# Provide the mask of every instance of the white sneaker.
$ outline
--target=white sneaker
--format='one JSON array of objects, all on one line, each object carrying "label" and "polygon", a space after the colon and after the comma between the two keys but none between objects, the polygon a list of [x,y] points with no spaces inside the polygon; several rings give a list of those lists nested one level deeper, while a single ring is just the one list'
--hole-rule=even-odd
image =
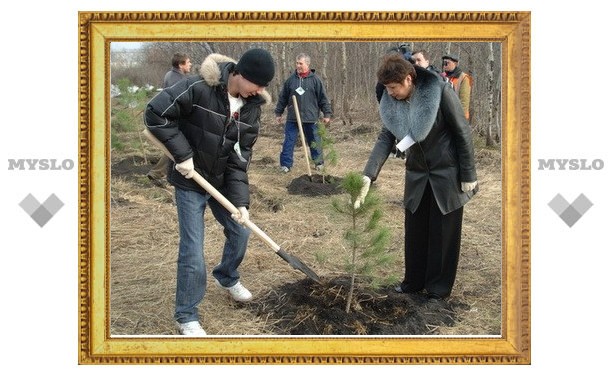
[{"label": "white sneaker", "polygon": [[223,286],[215,278],[215,283],[218,287],[223,289],[227,291],[235,301],[242,302],[247,302],[252,299],[252,295],[249,290],[244,287],[239,281],[233,286],[228,288]]},{"label": "white sneaker", "polygon": [[191,321],[186,323],[178,323],[177,321],[177,326],[179,330],[180,334],[189,337],[200,337],[208,335],[203,329],[198,321]]},{"label": "white sneaker", "polygon": [[324,169],[324,165],[322,164],[318,164],[320,165],[316,165],[315,168],[318,171],[322,171]]},{"label": "white sneaker", "polygon": [[291,169],[285,166],[281,166],[280,168],[281,172],[286,173],[288,173],[290,170]]}]

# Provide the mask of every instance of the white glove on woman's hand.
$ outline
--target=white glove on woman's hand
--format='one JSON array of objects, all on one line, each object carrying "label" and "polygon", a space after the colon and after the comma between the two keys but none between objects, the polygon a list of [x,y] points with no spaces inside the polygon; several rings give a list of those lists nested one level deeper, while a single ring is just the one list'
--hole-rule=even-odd
[{"label": "white glove on woman's hand", "polygon": [[246,207],[238,207],[239,213],[234,213],[231,215],[234,220],[240,224],[244,225],[245,222],[249,220],[249,213]]},{"label": "white glove on woman's hand", "polygon": [[357,197],[354,203],[354,208],[357,209],[362,205],[369,191],[371,180],[368,176],[362,176],[363,184],[360,193]]},{"label": "white glove on woman's hand", "polygon": [[184,177],[189,179],[192,178],[195,172],[194,167],[193,158],[190,158],[182,162],[175,165],[175,169],[181,173]]},{"label": "white glove on woman's hand", "polygon": [[462,182],[461,184],[461,188],[463,192],[468,192],[474,190],[477,184],[477,181],[473,181],[475,182]]}]

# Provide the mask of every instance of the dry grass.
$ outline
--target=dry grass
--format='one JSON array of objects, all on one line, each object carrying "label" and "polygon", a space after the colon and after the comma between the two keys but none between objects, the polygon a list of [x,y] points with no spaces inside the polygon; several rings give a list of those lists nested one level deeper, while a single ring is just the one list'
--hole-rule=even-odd
[{"label": "dry grass", "polygon": [[[138,165],[139,158],[113,152],[112,165],[126,159],[136,163],[132,175],[123,176],[111,175],[111,249],[110,326],[112,335],[170,335],[176,333],[173,320],[178,228],[173,200],[173,188],[162,189],[150,185],[144,175],[149,166]],[[343,195],[307,197],[287,194],[287,185],[294,179],[306,173],[302,149],[296,148],[294,169],[286,175],[278,173],[278,157],[282,140],[282,128],[265,119],[266,124],[256,145],[250,172],[252,195],[251,219],[287,252],[299,258],[322,277],[341,275],[346,252],[343,244],[344,220],[331,209],[332,198]],[[452,327],[440,327],[437,332],[443,335],[488,335],[501,333],[501,274],[502,252],[501,223],[501,164],[499,151],[479,149],[477,155],[480,192],[465,208],[462,249],[456,283],[451,300],[466,303],[455,315],[457,321]],[[280,321],[269,316],[258,316],[246,306],[235,303],[213,285],[209,273],[209,283],[205,298],[200,307],[201,321],[208,334],[225,335],[263,335],[269,333],[269,326]],[[302,273],[293,269],[254,235],[241,268],[242,281],[253,293],[256,298],[264,297],[277,287],[305,278]],[[398,264],[391,273],[403,277],[403,209],[401,203],[403,193],[404,161],[393,158],[388,160],[375,186],[383,199],[384,223],[392,232],[391,250],[398,256]],[[348,171],[362,171],[377,134],[378,124],[343,126],[338,121],[328,128],[339,156],[338,165],[328,168],[328,174],[342,178]],[[205,255],[208,273],[219,260],[223,242],[222,231],[208,210],[205,215],[206,223]],[[146,146],[150,160],[159,154],[151,147]]]}]

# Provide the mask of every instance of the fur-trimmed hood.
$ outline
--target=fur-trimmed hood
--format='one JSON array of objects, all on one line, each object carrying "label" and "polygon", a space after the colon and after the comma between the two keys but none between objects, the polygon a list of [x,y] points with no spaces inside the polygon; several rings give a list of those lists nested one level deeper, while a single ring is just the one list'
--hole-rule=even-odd
[{"label": "fur-trimmed hood", "polygon": [[[206,57],[199,70],[199,74],[209,86],[227,85],[228,78],[237,63],[237,61],[227,56],[213,52]],[[266,106],[272,102],[271,95],[264,89],[260,94],[265,101]]]},{"label": "fur-trimmed hood", "polygon": [[397,100],[392,98],[385,90],[380,101],[379,111],[384,127],[393,133],[397,140],[401,140],[408,135],[417,142],[423,141],[427,136],[431,130],[436,119],[440,104],[442,92],[442,82],[439,76],[415,65],[417,73],[414,92],[408,101],[404,100]]}]

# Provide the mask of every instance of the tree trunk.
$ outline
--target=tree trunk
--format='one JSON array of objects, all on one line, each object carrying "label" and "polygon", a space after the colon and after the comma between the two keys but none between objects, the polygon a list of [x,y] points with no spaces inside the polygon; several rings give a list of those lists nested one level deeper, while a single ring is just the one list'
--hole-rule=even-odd
[{"label": "tree trunk", "polygon": [[486,140],[486,145],[491,146],[495,144],[494,140],[492,136],[492,128],[494,120],[494,116],[493,112],[494,106],[494,71],[495,61],[493,51],[493,45],[491,41],[488,44],[489,49],[487,77],[488,78],[487,87],[488,100],[487,113]]},{"label": "tree trunk", "polygon": [[323,41],[322,46],[322,50],[323,58],[321,68],[321,77],[325,86],[327,86],[328,80],[327,70],[328,62],[328,43]]},{"label": "tree trunk", "polygon": [[342,59],[342,66],[341,73],[342,71],[341,88],[342,116],[343,125],[346,125],[347,121],[352,126],[352,120],[350,114],[350,108],[348,96],[347,91],[347,80],[348,76],[347,61],[347,56],[346,43],[342,41],[341,45]]}]

